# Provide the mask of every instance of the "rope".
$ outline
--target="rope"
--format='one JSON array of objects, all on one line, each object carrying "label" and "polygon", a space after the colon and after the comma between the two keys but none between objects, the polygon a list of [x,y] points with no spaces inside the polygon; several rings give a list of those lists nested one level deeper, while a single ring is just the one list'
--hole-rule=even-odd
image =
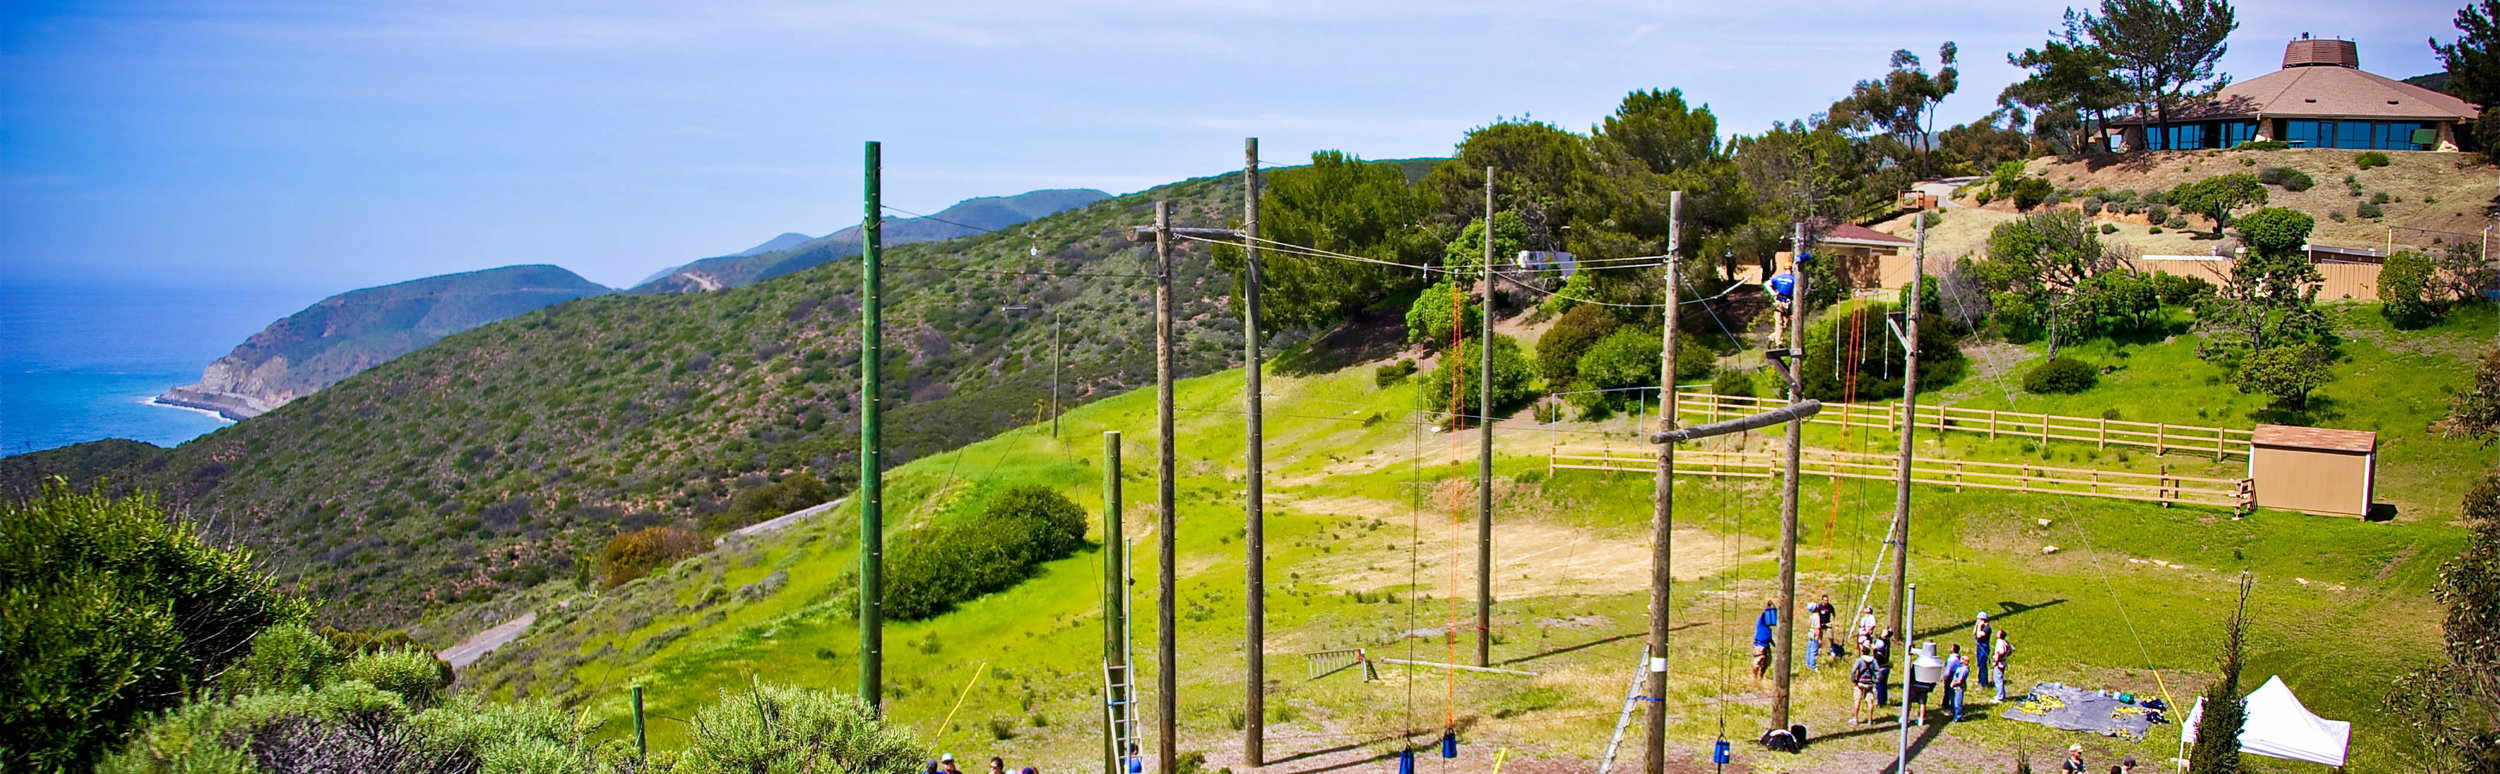
[{"label": "rope", "polygon": [[[1452,428],[1449,438],[1452,489],[1449,525],[1449,554],[1446,564],[1447,587],[1445,641],[1447,645],[1447,664],[1458,664],[1457,630],[1459,584],[1458,573],[1460,524],[1462,504],[1458,485],[1463,482],[1458,429],[1462,425],[1465,365],[1464,360],[1465,292],[1452,277],[1450,282],[1452,310],[1450,319],[1452,340],[1450,348],[1445,355],[1446,371],[1450,373]],[[1455,729],[1455,704],[1456,668],[1445,670],[1445,732]],[[1488,335],[1480,346],[1490,347],[1490,339]]]}]

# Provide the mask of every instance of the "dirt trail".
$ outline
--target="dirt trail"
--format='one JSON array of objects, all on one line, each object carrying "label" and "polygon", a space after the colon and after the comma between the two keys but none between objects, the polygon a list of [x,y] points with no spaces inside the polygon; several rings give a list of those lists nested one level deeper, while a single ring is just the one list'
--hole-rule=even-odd
[{"label": "dirt trail", "polygon": [[533,611],[474,634],[449,648],[439,651],[435,655],[455,668],[465,668],[495,649],[514,640],[536,621],[537,614]]}]

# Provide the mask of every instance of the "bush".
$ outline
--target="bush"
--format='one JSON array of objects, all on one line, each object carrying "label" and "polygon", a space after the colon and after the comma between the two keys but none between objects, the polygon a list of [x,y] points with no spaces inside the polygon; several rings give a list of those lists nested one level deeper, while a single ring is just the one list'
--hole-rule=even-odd
[{"label": "bush", "polygon": [[2097,370],[2090,365],[2072,358],[2061,356],[2049,360],[2035,367],[2026,374],[2023,383],[2025,391],[2040,394],[2073,394],[2089,389],[2097,383]]},{"label": "bush", "polygon": [[2043,203],[2053,194],[2053,186],[2047,179],[2040,177],[2025,177],[2015,184],[2011,193],[2017,210],[2029,210]]},{"label": "bush", "polygon": [[2249,140],[2234,146],[2234,150],[2268,151],[2289,149],[2291,147],[2288,142],[2272,140]]},{"label": "bush", "polygon": [[721,701],[695,713],[688,746],[675,771],[679,774],[729,774],[743,772],[907,772],[917,770],[928,754],[906,729],[884,727],[865,704],[850,694],[766,684],[743,691],[722,690]]},{"label": "bush", "polygon": [[2369,201],[2374,204],[2384,204],[2389,203],[2394,200],[2391,195],[2383,191],[2373,193]]},{"label": "bush", "polygon": [[2173,213],[2162,225],[2165,227],[2174,230],[2184,230],[2190,225],[2184,216]]},{"label": "bush", "polygon": [[2384,212],[2381,206],[2374,202],[2365,201],[2356,205],[2354,214],[2364,218],[2376,219],[2384,216]]},{"label": "bush", "polygon": [[278,592],[270,578],[252,568],[248,555],[211,548],[200,541],[190,521],[168,517],[149,497],[114,499],[98,491],[78,492],[56,482],[42,486],[33,499],[0,498],[0,627],[7,701],[0,704],[0,771],[86,770],[135,731],[149,714],[169,709],[244,656],[255,636],[270,627],[302,619],[304,605]]},{"label": "bush", "polygon": [[1031,577],[1043,563],[1071,555],[1083,546],[1086,526],[1083,510],[1054,489],[1037,485],[1022,485],[995,496],[977,520],[933,528],[894,551],[885,590],[886,615],[897,620],[915,620],[936,616],[972,599],[1009,588]]},{"label": "bush", "polygon": [[[1459,402],[1455,410],[1463,414],[1478,414],[1479,389],[1477,380],[1482,360],[1482,339],[1469,339],[1458,358],[1444,357],[1423,385],[1428,410],[1439,412],[1451,411],[1452,378],[1458,379]],[[1494,338],[1492,391],[1494,406],[1491,414],[1498,415],[1505,409],[1518,406],[1530,397],[1530,386],[1533,379],[1532,367],[1515,339],[1497,334]],[[1453,378],[1453,364],[1459,365]]]},{"label": "bush", "polygon": [[1560,385],[1570,384],[1577,380],[1577,365],[1583,353],[1622,325],[1619,319],[1607,308],[1597,305],[1583,304],[1566,311],[1538,340],[1536,353],[1540,372],[1549,384]]},{"label": "bush", "polygon": [[2145,211],[2149,223],[2156,226],[2164,224],[2169,218],[2169,210],[2166,204],[2149,204]]},{"label": "bush", "polygon": [[1722,369],[1714,376],[1710,389],[1713,394],[1740,397],[1755,397],[1755,378],[1752,372],[1729,369]]},{"label": "bush", "polygon": [[411,649],[377,651],[357,656],[347,662],[339,674],[345,679],[362,681],[397,695],[411,708],[421,709],[433,706],[443,690],[451,684],[454,675],[452,668],[429,652]]},{"label": "bush", "polygon": [[2176,306],[2195,306],[2216,292],[2215,286],[2202,278],[2156,272],[2152,277],[2155,292],[2161,303]]},{"label": "bush", "polygon": [[741,526],[825,503],[833,497],[830,487],[819,478],[809,473],[801,472],[778,481],[740,491],[732,499],[729,512]]},{"label": "bush", "polygon": [[1402,359],[1395,363],[1383,365],[1375,369],[1375,382],[1377,386],[1385,388],[1400,382],[1417,372],[1418,367],[1413,359]]},{"label": "bush", "polygon": [[325,638],[302,625],[288,624],[265,629],[252,643],[250,654],[240,667],[226,674],[222,681],[230,691],[238,693],[286,693],[317,688],[335,681],[343,659],[339,651]]},{"label": "bush", "polygon": [[[1881,303],[1861,303],[1837,309],[1807,328],[1804,357],[1799,366],[1804,396],[1822,400],[1880,400],[1901,396],[1906,364],[1906,354],[1886,329],[1885,317],[1892,307]],[[1939,388],[1959,379],[1967,363],[1950,328],[1937,318],[1923,318],[1919,334],[1921,352],[1921,389]],[[1853,330],[1859,335],[1858,356],[1853,363],[1844,360],[1835,368],[1834,353],[1846,351],[1845,337]],[[1847,378],[1854,370],[1854,397]]]},{"label": "bush", "polygon": [[2101,234],[2114,234],[2120,229],[2114,224],[2103,223],[2100,227]]},{"label": "bush", "polygon": [[2379,151],[2366,151],[2355,155],[2354,164],[2359,168],[2365,170],[2377,167],[2387,166],[2393,162],[2386,153]]},{"label": "bush", "polygon": [[[1594,390],[1628,390],[1652,385],[1658,376],[1661,341],[1637,329],[1625,328],[1616,331],[1587,350],[1577,367],[1579,379],[1573,386],[1572,402],[1593,414],[1640,403],[1651,395],[1640,391],[1612,392],[1587,392]],[[1679,347],[1679,359],[1700,347]]]},{"label": "bush", "polygon": [[710,542],[702,536],[673,527],[654,526],[613,538],[602,547],[595,560],[595,567],[603,589],[611,589],[683,559],[701,554],[709,548]]},{"label": "bush", "polygon": [[2431,290],[2434,270],[2431,260],[2426,256],[2406,250],[2388,257],[2379,276],[2379,296],[2383,303],[2382,314],[2395,327],[2408,330],[2426,327],[2435,322],[2444,311],[2443,299]]},{"label": "bush", "polygon": [[2315,185],[2314,179],[2306,173],[2289,167],[2270,167],[2261,171],[2257,177],[2262,183],[2279,187],[2286,191],[2293,192],[2306,191]]}]

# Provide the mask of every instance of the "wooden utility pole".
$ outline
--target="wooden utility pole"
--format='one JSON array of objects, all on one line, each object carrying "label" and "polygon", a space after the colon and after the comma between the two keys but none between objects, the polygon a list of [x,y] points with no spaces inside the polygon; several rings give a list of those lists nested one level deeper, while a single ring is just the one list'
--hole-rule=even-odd
[{"label": "wooden utility pole", "polygon": [[1494,306],[1493,271],[1495,252],[1494,168],[1485,167],[1485,220],[1483,232],[1484,265],[1480,283],[1482,299],[1480,332],[1479,419],[1480,432],[1478,545],[1477,550],[1477,612],[1476,667],[1490,667],[1490,622],[1492,603],[1493,414],[1492,383]]},{"label": "wooden utility pole", "polygon": [[1910,299],[1905,315],[1905,330],[1891,332],[1902,343],[1905,353],[1904,388],[1904,418],[1902,423],[1896,483],[1896,507],[1889,542],[1894,553],[1891,584],[1889,626],[1905,638],[1910,637],[1906,619],[1908,604],[1907,576],[1911,483],[1916,421],[1918,372],[1918,325],[1921,312],[1925,237],[1925,218],[1922,212],[1917,221]]},{"label": "wooden utility pole", "polygon": [[1156,256],[1155,315],[1159,458],[1158,499],[1158,690],[1159,730],[1158,767],[1161,774],[1177,774],[1177,725],[1176,538],[1173,341],[1173,324],[1171,288],[1172,258],[1171,206],[1167,200],[1155,202],[1155,250]]},{"label": "wooden utility pole", "polygon": [[[1799,487],[1804,416],[1796,416],[1787,421],[1786,476],[1783,486],[1781,537],[1778,554],[1779,580],[1778,611],[1779,625],[1774,628],[1774,681],[1769,720],[1774,729],[1787,729],[1790,725],[1790,714],[1797,564],[1796,559],[1799,530]],[[1789,340],[1787,400],[1793,404],[1802,401],[1802,357],[1808,293],[1806,264],[1807,258],[1806,229],[1801,222],[1794,227],[1794,285],[1787,329]]]},{"label": "wooden utility pole", "polygon": [[[1643,694],[1651,703],[1646,712],[1645,774],[1664,774],[1666,727],[1664,699],[1667,694],[1668,641],[1671,611],[1674,443],[1661,445],[1654,486],[1653,559],[1648,640],[1645,688]],[[1682,190],[1670,194],[1669,249],[1666,264],[1662,339],[1660,432],[1676,430],[1674,366],[1677,355],[1678,335],[1677,326]]]},{"label": "wooden utility pole", "polygon": [[1247,448],[1245,489],[1246,587],[1246,626],[1245,765],[1254,768],[1264,765],[1264,619],[1262,330],[1260,323],[1261,285],[1258,234],[1260,187],[1257,137],[1245,139],[1245,196],[1243,302]]},{"label": "wooden utility pole", "polygon": [[862,273],[863,290],[860,419],[861,446],[860,457],[860,611],[859,618],[860,652],[859,695],[873,715],[881,715],[882,619],[882,447],[880,438],[882,329],[881,312],[881,144],[875,140],[865,144],[865,168]]}]

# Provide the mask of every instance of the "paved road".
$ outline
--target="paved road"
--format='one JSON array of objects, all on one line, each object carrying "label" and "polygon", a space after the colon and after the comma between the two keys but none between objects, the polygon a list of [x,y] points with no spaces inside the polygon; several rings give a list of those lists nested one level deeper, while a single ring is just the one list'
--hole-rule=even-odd
[{"label": "paved road", "polygon": [[534,611],[479,632],[451,647],[436,653],[437,657],[457,668],[465,668],[493,650],[513,640],[533,624],[537,616]]}]

